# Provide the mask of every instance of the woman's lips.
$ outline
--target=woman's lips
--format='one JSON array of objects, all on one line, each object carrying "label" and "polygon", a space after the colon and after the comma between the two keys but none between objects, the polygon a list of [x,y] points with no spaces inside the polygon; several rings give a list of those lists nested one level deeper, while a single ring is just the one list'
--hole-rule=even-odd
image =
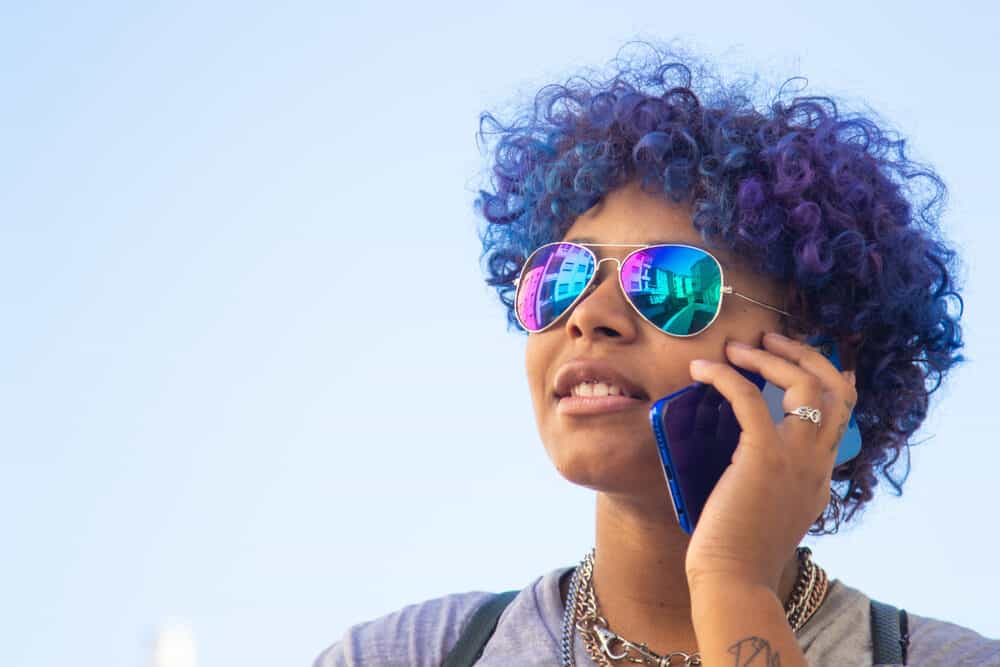
[{"label": "woman's lips", "polygon": [[591,396],[566,396],[559,399],[557,406],[557,414],[564,415],[597,415],[631,409],[645,405],[647,401],[622,395],[614,396],[610,395],[601,397]]}]

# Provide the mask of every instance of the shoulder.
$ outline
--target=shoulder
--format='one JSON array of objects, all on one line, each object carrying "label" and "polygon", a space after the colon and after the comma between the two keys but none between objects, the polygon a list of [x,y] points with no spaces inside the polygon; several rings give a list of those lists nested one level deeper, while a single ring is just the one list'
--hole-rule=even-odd
[{"label": "shoulder", "polygon": [[971,629],[953,623],[908,612],[910,639],[909,662],[914,666],[931,665],[966,665],[978,667],[1000,667],[1000,640],[986,637]]},{"label": "shoulder", "polygon": [[[873,646],[871,625],[870,596],[837,580],[833,580],[827,599],[814,617],[806,624],[800,634],[800,641],[811,664],[826,665],[870,664]],[[1000,667],[1000,641],[987,638],[968,628],[907,611],[910,640],[908,651],[908,664],[914,667],[925,667],[943,665],[986,667]]]},{"label": "shoulder", "polygon": [[340,640],[325,651],[314,662],[313,667],[345,667],[358,665],[403,666],[440,665],[448,651],[457,640],[464,623],[478,607],[493,595],[487,592],[465,592],[428,600],[407,606],[389,614],[348,628]]},{"label": "shoulder", "polygon": [[872,642],[870,629],[869,598],[861,592],[845,584],[840,579],[832,579],[824,602],[797,634],[797,638],[810,664],[819,665],[856,665],[871,664]]},{"label": "shoulder", "polygon": [[[476,591],[453,594],[407,606],[384,616],[352,626],[345,631],[340,640],[321,653],[313,663],[313,667],[349,667],[375,665],[382,667],[404,667],[439,666],[455,644],[476,609],[496,594],[491,592]],[[537,578],[533,583],[521,590],[501,616],[496,639],[512,632],[525,631],[525,625],[538,625],[538,597],[543,589],[551,588],[551,583],[563,569]]]}]

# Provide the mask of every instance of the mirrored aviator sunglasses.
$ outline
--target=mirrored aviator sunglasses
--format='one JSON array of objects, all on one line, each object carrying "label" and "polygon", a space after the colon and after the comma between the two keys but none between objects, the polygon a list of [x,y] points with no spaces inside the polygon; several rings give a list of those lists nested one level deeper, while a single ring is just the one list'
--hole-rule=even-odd
[{"label": "mirrored aviator sunglasses", "polygon": [[[539,247],[527,259],[515,284],[515,315],[520,325],[529,333],[538,333],[551,327],[585,295],[594,281],[600,261],[615,261],[618,266],[618,280],[627,301],[640,316],[663,333],[678,337],[694,336],[706,330],[720,314],[723,295],[731,294],[786,316],[788,312],[739,293],[724,283],[722,266],[715,257],[703,249],[681,244],[663,244],[651,245],[554,242]],[[622,260],[609,256],[599,260],[591,249],[596,247],[634,248]]]}]

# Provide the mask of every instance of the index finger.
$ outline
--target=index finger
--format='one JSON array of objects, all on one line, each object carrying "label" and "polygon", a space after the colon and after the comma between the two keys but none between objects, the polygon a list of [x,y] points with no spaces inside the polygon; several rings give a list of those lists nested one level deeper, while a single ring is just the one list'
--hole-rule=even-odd
[{"label": "index finger", "polygon": [[775,332],[768,332],[762,340],[766,348],[796,363],[802,368],[818,378],[824,387],[849,404],[851,410],[857,401],[857,393],[853,382],[849,378],[848,372],[841,372],[820,352],[806,344],[790,339]]},{"label": "index finger", "polygon": [[759,388],[738,372],[735,368],[728,364],[699,359],[691,362],[690,371],[693,379],[713,385],[729,403],[743,431],[754,436],[764,436],[775,431],[775,425],[771,419],[770,412]]}]

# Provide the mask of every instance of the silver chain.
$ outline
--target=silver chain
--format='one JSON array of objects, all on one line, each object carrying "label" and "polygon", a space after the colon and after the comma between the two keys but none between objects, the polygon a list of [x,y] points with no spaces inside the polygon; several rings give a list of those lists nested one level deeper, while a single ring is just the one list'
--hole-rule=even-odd
[{"label": "silver chain", "polygon": [[573,643],[575,635],[573,631],[573,620],[575,613],[575,608],[580,570],[578,566],[574,570],[570,580],[563,617],[561,646],[563,667],[575,667],[575,660],[573,648]]},{"label": "silver chain", "polygon": [[[563,667],[576,667],[573,646],[576,629],[584,636],[587,652],[597,665],[608,666],[609,660],[630,662],[655,667],[671,667],[676,659],[680,659],[685,667],[695,667],[703,664],[699,652],[674,651],[662,656],[650,650],[647,645],[631,642],[610,629],[607,622],[599,613],[598,604],[592,581],[595,552],[593,548],[574,571],[570,581],[562,624],[561,663]],[[811,560],[811,550],[801,546],[797,551],[800,564],[799,575],[790,597],[785,605],[786,617],[795,633],[813,614],[824,599],[828,584],[825,572]]]}]

